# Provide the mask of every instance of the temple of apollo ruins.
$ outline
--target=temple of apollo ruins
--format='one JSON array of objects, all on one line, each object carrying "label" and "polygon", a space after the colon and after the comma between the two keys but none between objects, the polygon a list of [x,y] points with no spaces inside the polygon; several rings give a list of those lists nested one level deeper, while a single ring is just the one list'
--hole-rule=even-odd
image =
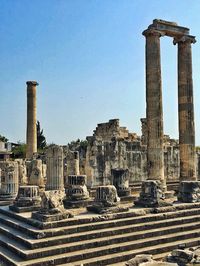
[{"label": "temple of apollo ruins", "polygon": [[[155,19],[142,34],[145,40],[146,88],[146,117],[141,118],[141,135],[137,134],[120,125],[120,120],[117,118],[97,124],[96,129],[83,142],[79,141],[62,146],[54,144],[48,145],[42,155],[37,149],[37,90],[42,89],[37,81],[26,81],[27,109],[26,139],[26,158],[13,158],[8,143],[0,142],[0,265],[14,265],[18,266],[39,265],[99,265],[140,265],[144,261],[148,265],[197,265],[200,260],[199,250],[200,242],[200,152],[195,146],[195,134],[193,88],[192,65],[192,46],[196,41],[188,28],[180,26],[176,23]],[[172,37],[172,44],[177,46],[178,67],[178,81],[177,85],[178,95],[178,117],[179,139],[173,139],[163,132],[162,82],[161,67],[160,42],[163,37]]]}]

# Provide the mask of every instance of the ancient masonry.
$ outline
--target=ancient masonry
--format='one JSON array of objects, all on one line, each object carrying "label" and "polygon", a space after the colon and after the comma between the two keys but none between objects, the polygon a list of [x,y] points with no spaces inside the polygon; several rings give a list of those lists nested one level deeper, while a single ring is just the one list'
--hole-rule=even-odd
[{"label": "ancient masonry", "polygon": [[[80,164],[84,166],[84,172],[87,176],[88,181],[87,182],[88,186],[92,186],[110,184],[111,182],[113,169],[129,169],[130,183],[142,181],[147,179],[147,130],[146,119],[141,119],[142,125],[142,137],[139,136],[135,133],[131,133],[124,127],[120,127],[119,123],[119,119],[113,119],[106,123],[98,124],[93,136],[86,137],[88,142],[86,154],[84,153],[80,154]],[[179,163],[179,147],[178,140],[172,139],[167,135],[164,135],[163,140],[164,171],[164,175],[167,181],[175,181],[179,179],[180,170]],[[195,165],[198,179],[200,178],[200,155],[198,150],[196,153],[196,161]]]},{"label": "ancient masonry", "polygon": [[[193,96],[191,44],[195,42],[195,37],[189,34],[189,29],[179,26],[175,23],[161,20],[155,20],[143,33],[146,39],[146,118],[141,118],[142,128],[142,137],[130,132],[124,127],[120,127],[118,119],[113,119],[106,123],[98,124],[93,136],[87,137],[87,148],[82,150],[83,154],[58,145],[50,145],[41,160],[37,154],[36,117],[36,87],[38,83],[34,81],[27,81],[27,149],[26,160],[13,160],[4,155],[0,161],[0,265],[29,266],[38,265],[122,265],[128,260],[136,256],[133,260],[126,263],[126,265],[137,265],[143,261],[149,261],[150,265],[161,265],[170,266],[170,261],[184,265],[188,262],[200,263],[199,245],[200,241],[200,216],[199,212],[200,204],[200,183],[197,179],[200,167],[200,153],[195,151],[195,138]],[[178,88],[179,142],[170,138],[163,133],[162,85],[161,78],[160,51],[160,36],[173,37],[174,44],[178,44]],[[179,182],[176,196],[169,188],[169,179]],[[165,263],[158,264],[154,259],[162,259],[170,252]],[[143,181],[136,192],[133,185],[134,181]],[[192,248],[192,251],[183,250],[183,248]]]}]

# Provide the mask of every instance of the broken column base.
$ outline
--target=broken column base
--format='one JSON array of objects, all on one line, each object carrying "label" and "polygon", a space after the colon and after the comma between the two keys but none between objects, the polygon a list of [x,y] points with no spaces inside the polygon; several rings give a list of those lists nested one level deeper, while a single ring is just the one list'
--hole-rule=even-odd
[{"label": "broken column base", "polygon": [[112,185],[107,185],[109,186],[99,186],[96,191],[96,195],[95,200],[92,205],[88,206],[87,209],[89,211],[100,214],[111,213],[124,212],[129,210],[129,208],[119,206],[120,198],[118,197],[116,188]]},{"label": "broken column base", "polygon": [[178,197],[178,201],[186,203],[189,203],[200,202],[200,181],[182,181],[181,183],[180,181],[179,188]]},{"label": "broken column base", "polygon": [[17,197],[13,204],[14,205],[9,206],[9,209],[15,212],[19,213],[26,212],[30,212],[39,210],[41,207],[41,198],[39,195],[39,187],[37,186],[20,186],[19,188]]},{"label": "broken column base", "polygon": [[171,206],[172,204],[166,201],[165,202],[165,198],[164,191],[163,193],[160,184],[160,182],[156,180],[148,180],[142,182],[142,189],[139,198],[133,203],[137,206],[144,207],[150,207],[148,208],[154,207],[158,207]]},{"label": "broken column base", "polygon": [[65,210],[65,209],[63,205],[63,199],[65,195],[65,194],[63,190],[52,190],[48,191],[44,191],[41,195],[42,200],[41,205],[41,209],[37,212],[32,213],[32,219],[34,219],[38,220],[42,222],[52,222],[61,220],[74,217],[73,216],[73,214],[69,211]]}]

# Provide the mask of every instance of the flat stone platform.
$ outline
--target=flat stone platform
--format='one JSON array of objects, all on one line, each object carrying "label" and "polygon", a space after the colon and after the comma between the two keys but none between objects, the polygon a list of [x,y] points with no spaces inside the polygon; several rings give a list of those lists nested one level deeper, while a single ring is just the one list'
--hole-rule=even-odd
[{"label": "flat stone platform", "polygon": [[32,213],[15,213],[9,210],[8,206],[0,207],[0,259],[7,265],[17,265],[21,266],[34,265],[95,265],[124,265],[125,262],[138,254],[145,253],[152,254],[155,259],[160,259],[183,243],[187,247],[192,247],[200,245],[200,203],[184,204],[175,203],[173,206],[157,208],[138,208],[128,205],[130,209],[128,212],[103,215],[88,213],[84,208],[72,210],[76,216],[72,218],[50,223],[50,222],[43,223],[30,218]]}]

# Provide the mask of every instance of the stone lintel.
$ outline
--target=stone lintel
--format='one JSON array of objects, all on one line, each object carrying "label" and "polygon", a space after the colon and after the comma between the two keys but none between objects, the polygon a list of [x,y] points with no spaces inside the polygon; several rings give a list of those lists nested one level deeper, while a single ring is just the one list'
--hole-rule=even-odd
[{"label": "stone lintel", "polygon": [[182,35],[189,35],[189,28],[184,27],[176,25],[178,24],[174,22],[164,21],[166,20],[155,19],[154,21],[153,19],[153,24],[149,25],[148,29],[154,29],[160,31],[161,31],[167,36],[174,37]]},{"label": "stone lintel", "polygon": [[27,81],[26,83],[27,85],[38,86],[40,84],[38,82],[34,81]]},{"label": "stone lintel", "polygon": [[196,43],[196,41],[195,36],[189,35],[185,35],[181,36],[178,36],[174,37],[173,44],[176,45],[176,44],[181,42],[184,43],[188,42],[192,43]]}]

